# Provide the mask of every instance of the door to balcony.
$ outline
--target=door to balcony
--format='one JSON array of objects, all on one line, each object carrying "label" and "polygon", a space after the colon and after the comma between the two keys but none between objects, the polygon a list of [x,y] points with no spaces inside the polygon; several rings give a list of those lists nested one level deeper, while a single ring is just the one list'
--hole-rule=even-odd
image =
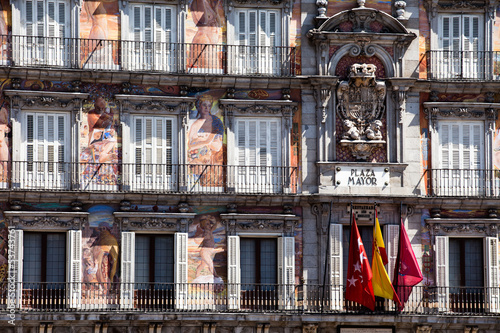
[{"label": "door to balcony", "polygon": [[440,155],[440,159],[435,181],[435,191],[438,196],[481,196],[486,194],[486,183],[484,165],[484,139],[483,122],[465,122],[439,121]]}]

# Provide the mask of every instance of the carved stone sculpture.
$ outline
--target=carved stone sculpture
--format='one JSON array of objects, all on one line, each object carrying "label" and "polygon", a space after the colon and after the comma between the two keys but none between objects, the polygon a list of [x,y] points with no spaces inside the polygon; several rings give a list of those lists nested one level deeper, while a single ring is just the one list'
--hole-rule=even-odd
[{"label": "carved stone sculpture", "polygon": [[383,123],[381,120],[385,110],[386,87],[384,82],[377,81],[375,76],[376,66],[372,64],[352,64],[350,71],[349,80],[340,82],[337,91],[337,98],[338,102],[337,109],[340,118],[344,126],[344,131],[341,137],[341,144],[350,147],[355,157],[359,159],[364,160],[368,157],[373,148],[378,147],[385,143],[382,131]]}]

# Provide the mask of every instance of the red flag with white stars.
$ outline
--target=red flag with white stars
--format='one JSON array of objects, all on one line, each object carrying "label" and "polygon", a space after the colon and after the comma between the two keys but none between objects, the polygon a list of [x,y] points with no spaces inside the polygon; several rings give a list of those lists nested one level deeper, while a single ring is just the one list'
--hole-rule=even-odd
[{"label": "red flag with white stars", "polygon": [[375,307],[375,298],[372,283],[372,273],[365,249],[353,214],[353,221],[351,229],[347,278],[346,295],[346,299],[356,302],[372,310],[373,311]]}]

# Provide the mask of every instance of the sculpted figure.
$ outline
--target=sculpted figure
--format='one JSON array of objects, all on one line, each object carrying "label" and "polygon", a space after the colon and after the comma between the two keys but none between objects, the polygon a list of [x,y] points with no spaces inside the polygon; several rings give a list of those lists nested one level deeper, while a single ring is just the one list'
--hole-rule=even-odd
[{"label": "sculpted figure", "polygon": [[372,140],[381,140],[382,138],[382,134],[381,130],[380,130],[382,126],[382,122],[380,120],[376,120],[371,123],[370,124],[366,131],[366,135],[367,139]]}]

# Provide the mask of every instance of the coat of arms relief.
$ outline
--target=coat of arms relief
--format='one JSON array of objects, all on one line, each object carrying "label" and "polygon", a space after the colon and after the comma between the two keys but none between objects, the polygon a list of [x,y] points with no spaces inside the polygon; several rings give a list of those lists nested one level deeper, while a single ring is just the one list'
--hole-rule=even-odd
[{"label": "coat of arms relief", "polygon": [[351,67],[348,81],[342,81],[337,88],[337,98],[338,102],[337,109],[340,118],[343,124],[343,129],[340,142],[342,146],[348,146],[356,158],[360,160],[366,160],[374,148],[382,146],[385,143],[381,129],[383,125],[382,120],[385,110],[386,87],[384,82],[376,80],[375,74],[376,70],[376,66],[372,64],[353,64]]}]

